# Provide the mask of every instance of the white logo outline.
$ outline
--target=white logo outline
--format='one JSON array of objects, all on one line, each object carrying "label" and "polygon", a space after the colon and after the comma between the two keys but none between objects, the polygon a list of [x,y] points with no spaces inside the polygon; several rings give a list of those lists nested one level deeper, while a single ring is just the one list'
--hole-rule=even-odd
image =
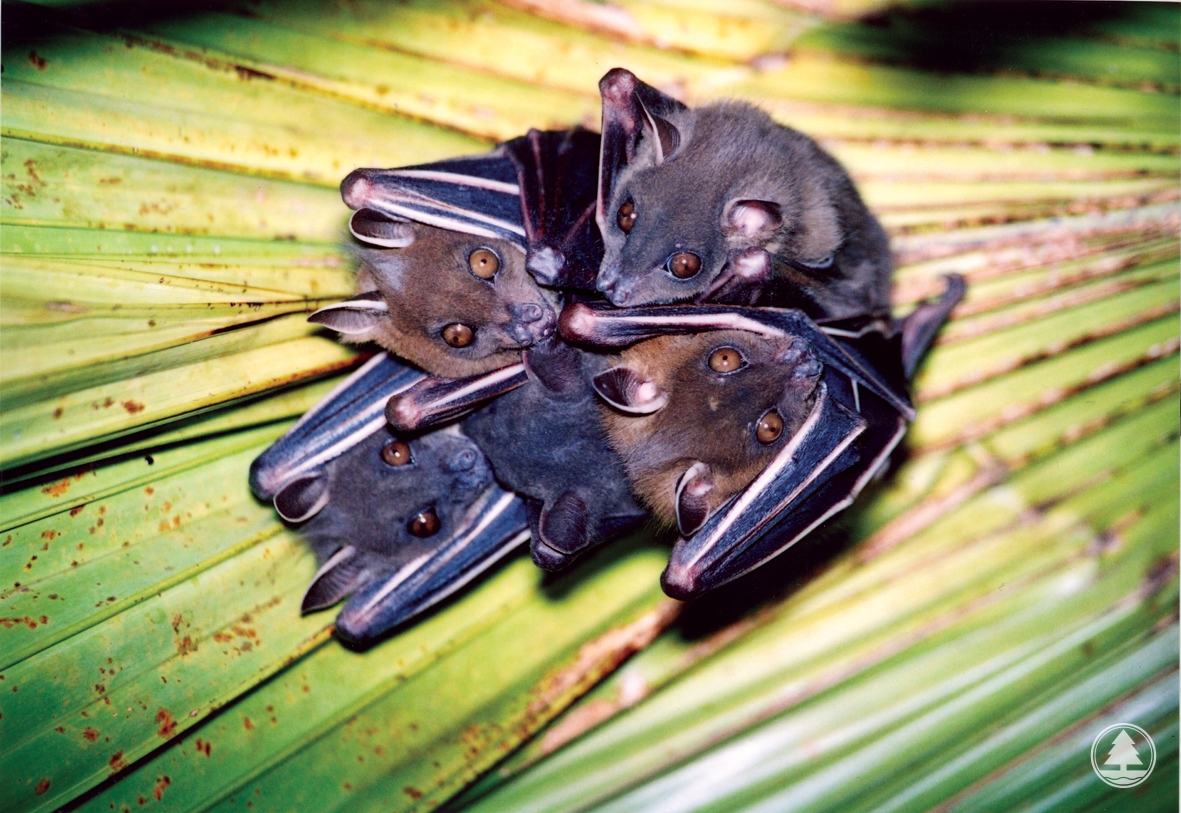
[{"label": "white logo outline", "polygon": [[[1092,769],[1098,778],[1109,786],[1120,789],[1134,788],[1147,780],[1152,773],[1157,760],[1155,744],[1147,731],[1137,725],[1129,723],[1117,723],[1104,728],[1093,740],[1090,755]],[[1096,758],[1096,752],[1103,737],[1115,729],[1129,729],[1138,733],[1150,747],[1150,759],[1147,769],[1142,772],[1127,769],[1131,761],[1126,759],[1118,762],[1119,768],[1115,771],[1101,771]],[[1124,742],[1117,742],[1112,744],[1112,753],[1108,756],[1106,764],[1113,759],[1130,756],[1135,759],[1137,764],[1142,764],[1137,752],[1126,732],[1123,736]]]}]

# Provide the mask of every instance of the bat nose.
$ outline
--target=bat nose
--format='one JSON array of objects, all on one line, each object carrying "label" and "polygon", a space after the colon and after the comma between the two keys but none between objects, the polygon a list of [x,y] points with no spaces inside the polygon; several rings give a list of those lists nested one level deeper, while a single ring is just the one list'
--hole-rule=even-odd
[{"label": "bat nose", "polygon": [[521,347],[529,346],[553,334],[556,323],[556,317],[551,309],[534,303],[510,306],[509,311],[512,321],[504,328],[509,336]]},{"label": "bat nose", "polygon": [[521,306],[517,306],[511,309],[516,320],[527,323],[532,323],[541,319],[543,314],[542,309],[538,305],[530,303]]}]

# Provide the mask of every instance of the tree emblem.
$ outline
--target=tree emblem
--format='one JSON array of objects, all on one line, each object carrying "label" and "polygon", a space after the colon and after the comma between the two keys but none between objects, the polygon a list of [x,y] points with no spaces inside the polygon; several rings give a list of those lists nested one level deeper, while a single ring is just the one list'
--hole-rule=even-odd
[{"label": "tree emblem", "polygon": [[[1105,729],[1096,737],[1091,750],[1092,767],[1101,780],[1114,787],[1125,788],[1140,784],[1147,778],[1155,765],[1156,757],[1155,746],[1146,731],[1132,724],[1116,724]],[[1108,754],[1101,768],[1097,763],[1097,752],[1107,748]],[[1145,757],[1149,763],[1145,767]]]}]

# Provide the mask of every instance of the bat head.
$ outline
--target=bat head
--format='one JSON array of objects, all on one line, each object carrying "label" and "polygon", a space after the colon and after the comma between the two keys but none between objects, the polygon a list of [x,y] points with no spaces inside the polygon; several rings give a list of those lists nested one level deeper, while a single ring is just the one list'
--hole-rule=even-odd
[{"label": "bat head", "polygon": [[735,329],[679,336],[664,336],[639,343],[621,353],[620,364],[595,377],[594,386],[604,403],[601,412],[608,441],[620,456],[637,496],[664,522],[677,524],[683,536],[693,534],[717,508],[749,484],[804,423],[812,408],[816,387],[823,368],[806,341],[789,337],[770,338]]},{"label": "bat head", "polygon": [[302,529],[323,565],[303,599],[304,612],[330,606],[371,579],[392,572],[441,546],[454,534],[469,507],[492,483],[491,467],[477,445],[456,430],[442,430],[411,439],[397,439],[383,428],[313,474],[288,485],[275,498],[276,509],[289,520],[305,522]]},{"label": "bat head", "polygon": [[347,342],[375,342],[433,374],[457,377],[483,373],[519,361],[520,350],[555,333],[555,295],[542,290],[525,268],[525,255],[519,246],[507,240],[478,236],[396,219],[369,209],[361,209],[352,216],[351,230],[366,246],[358,250],[362,263],[357,280],[358,296],[319,310],[309,320],[337,330]]},{"label": "bat head", "polygon": [[[601,81],[604,114],[598,220],[606,248],[596,286],[617,307],[709,300],[728,279],[757,285],[787,276],[806,300],[819,299],[843,313],[851,288],[873,288],[869,293],[853,293],[853,307],[863,313],[888,307],[890,269],[887,241],[841,167],[808,137],[780,125],[754,106],[738,102],[724,102],[690,110],[661,94],[618,68]],[[868,311],[862,301],[868,296],[872,301]]]}]

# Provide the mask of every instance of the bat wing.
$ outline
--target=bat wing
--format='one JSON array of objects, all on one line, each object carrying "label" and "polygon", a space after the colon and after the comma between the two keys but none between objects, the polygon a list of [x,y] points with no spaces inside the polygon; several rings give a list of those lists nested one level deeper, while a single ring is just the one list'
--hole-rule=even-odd
[{"label": "bat wing", "polygon": [[[714,306],[655,306],[621,310],[578,303],[565,308],[560,321],[562,333],[570,339],[614,347],[658,335],[716,329],[745,330],[769,336],[789,336],[807,341],[825,367],[811,414],[801,429],[749,486],[711,516],[699,530],[677,543],[661,581],[668,595],[685,599],[725,583],[778,555],[851,502],[873,476],[882,469],[914,413],[905,389],[898,343],[883,324],[823,329],[798,311]],[[888,361],[892,352],[895,357],[884,374],[876,365]]]},{"label": "bat wing", "polygon": [[677,541],[661,581],[667,594],[679,598],[689,598],[739,577],[788,549],[827,519],[847,507],[885,463],[905,431],[906,421],[893,407],[870,393],[863,393],[855,404],[848,378],[829,370],[818,390],[816,402],[808,420],[791,441],[745,490],[709,518],[703,527],[692,536]]},{"label": "bat wing", "polygon": [[603,255],[603,246],[595,220],[597,174],[600,140],[598,135],[580,127],[567,130],[545,131],[530,130],[527,135],[506,142],[503,146],[516,165],[528,252],[527,267],[540,283],[548,286],[591,290]]},{"label": "bat wing", "polygon": [[346,205],[355,210],[376,212],[394,221],[409,220],[458,232],[511,241],[525,251],[527,247],[526,232],[523,219],[517,166],[507,150],[502,146],[485,154],[396,169],[356,169],[342,181],[341,192]]},{"label": "bat wing", "polygon": [[[426,377],[424,373],[405,365],[383,351],[374,356],[311,409],[286,433],[252,463],[249,480],[252,491],[261,499],[274,499],[297,483],[306,482],[311,490],[323,465],[342,454],[385,425],[384,407],[388,400]],[[303,512],[283,513],[290,518],[299,517]]]},{"label": "bat wing", "polygon": [[[312,582],[304,599],[305,611],[328,606],[352,591],[353,595],[338,619],[337,629],[344,638],[356,642],[367,642],[454,592],[528,538],[528,522],[522,500],[492,484],[474,501],[453,533],[424,545],[410,561],[392,560],[393,567],[346,544],[329,557]],[[385,408],[388,399],[424,380],[426,376],[383,353],[376,355],[327,396],[251,465],[251,487],[260,498],[273,499],[278,512],[290,521],[301,522],[317,516],[332,500],[328,487],[328,469],[332,462],[386,427]],[[382,506],[353,500],[349,504],[365,506],[366,522],[382,528]],[[364,469],[350,488],[363,494],[366,489]],[[333,505],[332,511],[351,510]]]},{"label": "bat wing", "polygon": [[529,538],[528,522],[523,501],[518,497],[493,485],[472,505],[459,529],[436,547],[389,572],[372,577],[359,587],[342,609],[336,621],[336,633],[353,644],[364,644],[372,641],[387,631],[434,605],[465,585]]},{"label": "bat wing", "polygon": [[522,385],[528,380],[525,364],[519,363],[478,375],[455,379],[424,376],[421,380],[390,397],[385,407],[385,417],[395,430],[407,432],[421,431],[455,419],[475,410],[493,399]]},{"label": "bat wing", "polygon": [[647,306],[620,310],[599,304],[577,303],[564,308],[559,321],[559,330],[568,340],[603,346],[622,346],[659,335],[728,329],[748,331],[768,336],[795,336],[808,342],[826,367],[836,369],[857,386],[867,388],[889,404],[908,420],[914,419],[914,410],[902,382],[891,381],[880,372],[851,341],[838,341],[837,338],[855,338],[862,343],[871,341],[869,336],[847,337],[832,337],[800,311],[794,310],[698,305]]}]

